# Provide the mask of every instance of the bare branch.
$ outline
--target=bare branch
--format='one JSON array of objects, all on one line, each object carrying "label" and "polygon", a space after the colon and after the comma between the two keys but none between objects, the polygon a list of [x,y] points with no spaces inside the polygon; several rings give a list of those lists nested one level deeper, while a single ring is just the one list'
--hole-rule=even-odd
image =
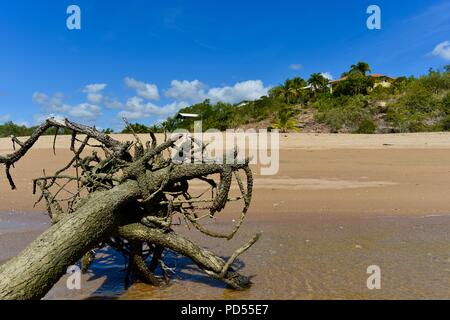
[{"label": "bare branch", "polygon": [[[66,270],[67,266],[81,260],[84,272],[95,258],[94,250],[108,245],[122,254],[128,262],[127,274],[145,282],[152,285],[160,285],[160,280],[153,273],[159,264],[162,269],[165,282],[169,281],[169,272],[173,272],[163,261],[163,250],[168,249],[192,259],[206,274],[227,284],[233,289],[240,290],[250,285],[250,278],[240,275],[232,269],[233,262],[259,239],[260,233],[240,248],[226,261],[209,251],[176,234],[172,229],[174,214],[180,213],[179,221],[184,218],[188,227],[192,226],[205,235],[230,240],[239,230],[246,216],[251,202],[253,181],[248,159],[242,163],[237,160],[237,150],[224,156],[227,164],[219,163],[213,159],[204,159],[200,162],[194,161],[194,151],[184,157],[191,163],[179,163],[167,156],[167,150],[173,151],[177,149],[175,144],[183,135],[175,136],[158,145],[154,134],[150,133],[151,140],[144,147],[137,134],[131,129],[136,142],[120,142],[96,129],[69,121],[49,118],[24,142],[12,136],[13,146],[21,147],[13,153],[0,157],[0,163],[5,165],[7,178],[12,188],[16,188],[9,170],[24,156],[47,129],[55,127],[56,131],[53,141],[53,150],[55,154],[57,135],[62,128],[72,132],[70,148],[74,155],[69,163],[52,175],[45,174],[33,180],[33,194],[39,188],[41,192],[37,204],[44,198],[53,226],[42,235],[17,257],[0,267],[0,298],[33,298],[42,297]],[[200,223],[202,219],[214,216],[223,210],[230,201],[243,201],[243,207],[240,216],[230,233],[223,234],[209,230]],[[207,184],[206,190],[192,197],[190,193],[190,180],[200,180]],[[234,175],[241,195],[234,198],[229,197],[233,180]],[[192,138],[187,143],[203,152],[208,146]],[[93,148],[90,154],[83,154],[87,147]],[[239,174],[245,172],[246,186]],[[130,155],[130,148],[135,146],[135,156]],[[79,140],[76,135],[85,135],[84,140]],[[91,139],[95,140],[100,144],[89,144]],[[146,259],[151,257],[151,263],[147,265]],[[131,127],[125,118],[125,123]]]}]

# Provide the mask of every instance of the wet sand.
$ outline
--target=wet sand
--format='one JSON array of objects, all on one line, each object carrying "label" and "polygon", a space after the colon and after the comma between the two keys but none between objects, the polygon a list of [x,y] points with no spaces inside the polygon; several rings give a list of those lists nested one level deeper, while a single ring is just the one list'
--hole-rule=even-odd
[{"label": "wet sand", "polygon": [[[48,294],[47,299],[63,298],[72,299],[99,297],[104,298],[113,297],[127,299],[195,299],[199,298],[220,299],[379,299],[450,298],[450,200],[450,134],[383,135],[368,136],[296,134],[281,138],[280,172],[275,176],[268,177],[256,176],[253,202],[247,221],[236,238],[229,242],[207,239],[182,227],[179,231],[226,257],[256,232],[263,231],[263,237],[251,250],[242,256],[240,266],[243,274],[254,275],[252,289],[242,292],[232,292],[218,282],[208,279],[186,259],[168,259],[169,266],[177,268],[171,286],[162,289],[136,284],[124,292],[122,267],[120,257],[97,263],[92,267],[93,274],[84,276],[82,291],[69,292],[64,285],[65,278]],[[32,209],[35,198],[31,194],[31,178],[41,175],[44,167],[48,173],[62,167],[70,156],[67,137],[58,137],[56,158],[51,150],[51,139],[45,138],[13,171],[19,190],[10,192],[4,177],[0,172],[0,211],[14,214],[0,214],[0,261],[4,261],[18,252],[40,232],[47,227],[42,205]],[[379,265],[382,273],[382,290],[368,290],[366,286],[368,265]],[[236,213],[231,205],[213,226],[219,229],[231,228]],[[5,153],[9,147],[6,140],[0,139],[0,152]]]}]

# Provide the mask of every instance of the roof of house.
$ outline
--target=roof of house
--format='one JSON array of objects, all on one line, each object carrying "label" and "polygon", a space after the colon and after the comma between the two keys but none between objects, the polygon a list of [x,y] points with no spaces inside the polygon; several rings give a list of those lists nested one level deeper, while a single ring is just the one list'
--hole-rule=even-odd
[{"label": "roof of house", "polygon": [[[378,74],[374,73],[367,76],[374,78],[385,78],[394,80],[395,78],[382,74]],[[336,80],[330,80],[329,82],[330,84],[340,82],[340,81],[344,81],[348,79],[348,77],[346,76]]]},{"label": "roof of house", "polygon": [[370,74],[372,75],[368,75],[374,78],[386,78],[390,79],[395,80],[395,77],[391,77],[383,74]]},{"label": "roof of house", "polygon": [[178,113],[177,116],[177,118],[198,118],[199,116],[198,114],[184,113]]}]

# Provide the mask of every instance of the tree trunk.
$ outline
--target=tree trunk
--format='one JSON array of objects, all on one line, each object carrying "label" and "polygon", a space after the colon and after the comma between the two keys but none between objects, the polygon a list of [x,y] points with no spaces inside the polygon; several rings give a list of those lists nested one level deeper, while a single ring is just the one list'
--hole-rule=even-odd
[{"label": "tree trunk", "polygon": [[[73,130],[70,149],[75,153],[73,159],[53,176],[46,176],[34,179],[34,188],[40,186],[42,194],[39,201],[45,198],[53,225],[17,256],[0,266],[0,299],[38,299],[43,297],[66,272],[68,267],[76,263],[88,252],[107,240],[118,235],[125,245],[132,248],[115,247],[130,256],[134,272],[148,283],[157,284],[158,280],[152,273],[157,263],[163,264],[160,253],[166,248],[178,252],[190,258],[211,277],[221,280],[236,290],[244,289],[251,283],[249,277],[242,276],[232,269],[232,265],[236,258],[254,244],[259,239],[259,234],[238,250],[226,261],[211,252],[176,234],[171,228],[173,213],[180,213],[199,231],[208,236],[230,239],[235,235],[246,215],[251,200],[253,181],[248,158],[243,164],[237,161],[235,152],[232,164],[206,163],[186,163],[179,163],[163,156],[163,152],[171,148],[179,150],[174,144],[180,137],[174,137],[157,146],[155,136],[151,134],[152,144],[145,149],[136,134],[134,158],[129,152],[132,142],[122,143],[90,127],[51,118],[41,124],[25,143],[12,136],[12,141],[21,147],[15,153],[0,157],[0,164],[5,165],[6,176],[13,190],[15,185],[10,172],[15,163],[20,160],[46,130],[52,127]],[[200,210],[208,210],[211,217],[222,210],[229,201],[237,201],[228,197],[234,173],[239,188],[244,204],[239,220],[230,234],[224,235],[207,230],[193,218],[197,208],[192,204],[196,202],[188,192],[190,180],[199,179],[206,182],[211,192],[211,198],[197,200],[210,204]],[[57,194],[71,181],[76,181],[79,191],[70,199],[56,199]],[[101,149],[106,154],[103,160],[94,150],[91,155],[82,158],[81,154],[91,138],[100,142],[100,146],[88,145],[95,149]],[[145,264],[141,249],[143,243],[156,245],[150,268]],[[78,149],[74,148],[77,134],[85,134],[86,138]],[[76,177],[64,173],[72,166],[77,168]],[[240,169],[245,172],[247,182],[245,187],[239,175]],[[219,184],[207,177],[215,174],[221,175]],[[78,198],[81,190],[87,191],[90,196]],[[196,143],[202,151],[206,147],[201,141]],[[65,213],[60,202],[69,205]],[[78,205],[72,206],[74,200],[79,200]],[[68,181],[60,186],[57,181]],[[53,196],[52,187],[56,191]]]},{"label": "tree trunk", "polygon": [[139,195],[140,190],[136,181],[128,181],[108,191],[94,193],[83,206],[82,206],[73,214],[66,216],[46,231],[17,256],[13,258],[0,267],[0,299],[41,299],[66,272],[68,267],[74,264],[89,250],[93,248],[114,232],[118,225],[124,206]]}]

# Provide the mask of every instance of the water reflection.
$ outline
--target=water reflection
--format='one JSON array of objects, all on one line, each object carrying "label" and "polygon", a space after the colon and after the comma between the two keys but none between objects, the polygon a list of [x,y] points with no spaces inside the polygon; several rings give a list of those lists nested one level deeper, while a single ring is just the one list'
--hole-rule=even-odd
[{"label": "water reflection", "polygon": [[[172,253],[166,253],[165,262],[176,273],[170,274],[171,284],[158,289],[141,283],[134,284],[125,290],[125,261],[121,255],[111,250],[103,249],[97,253],[98,258],[83,278],[81,291],[68,291],[65,285],[66,276],[51,290],[45,299],[335,299],[450,299],[450,216],[398,217],[386,217],[299,215],[291,214],[268,221],[248,220],[235,239],[228,241],[206,238],[196,232],[180,228],[176,231],[225,258],[255,233],[264,230],[263,235],[258,243],[241,257],[234,266],[244,275],[254,275],[253,285],[250,289],[238,292],[227,289],[223,283],[209,278],[188,259]],[[366,272],[369,265],[380,265],[382,276],[382,290],[367,290],[366,283],[368,276]],[[220,231],[225,229],[230,225],[218,222],[215,227]],[[161,270],[157,269],[157,275],[161,276]]]}]

